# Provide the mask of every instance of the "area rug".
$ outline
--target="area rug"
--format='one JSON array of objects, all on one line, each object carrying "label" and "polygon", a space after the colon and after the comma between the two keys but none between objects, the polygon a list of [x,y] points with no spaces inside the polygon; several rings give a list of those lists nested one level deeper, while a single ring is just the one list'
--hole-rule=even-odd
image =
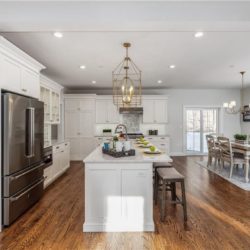
[{"label": "area rug", "polygon": [[224,179],[235,185],[240,188],[247,191],[250,191],[250,182],[246,183],[245,180],[245,176],[244,169],[240,167],[237,170],[236,166],[233,171],[233,174],[231,180],[229,177],[230,167],[226,165],[225,166],[222,170],[219,165],[215,166],[213,163],[211,166],[207,167],[207,161],[205,160],[201,161],[197,161],[196,163],[202,167],[203,167],[212,172],[220,176]]}]

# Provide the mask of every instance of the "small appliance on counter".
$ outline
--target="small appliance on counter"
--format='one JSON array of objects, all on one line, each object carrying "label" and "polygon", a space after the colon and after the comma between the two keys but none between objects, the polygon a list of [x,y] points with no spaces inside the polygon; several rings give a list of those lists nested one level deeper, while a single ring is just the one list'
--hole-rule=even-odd
[{"label": "small appliance on counter", "polygon": [[44,147],[43,154],[43,159],[44,165],[44,169],[52,165],[53,163],[53,157],[52,150],[52,146],[50,146],[45,148]]},{"label": "small appliance on counter", "polygon": [[158,130],[149,130],[148,133],[150,135],[158,135]]}]

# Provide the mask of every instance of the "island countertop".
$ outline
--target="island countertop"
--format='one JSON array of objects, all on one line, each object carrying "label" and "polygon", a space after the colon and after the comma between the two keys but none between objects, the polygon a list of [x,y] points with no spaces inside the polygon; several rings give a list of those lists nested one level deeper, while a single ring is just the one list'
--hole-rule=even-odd
[{"label": "island countertop", "polygon": [[164,151],[160,154],[152,154],[152,155],[143,153],[144,149],[134,146],[135,151],[135,156],[130,156],[118,158],[115,158],[106,154],[102,154],[102,146],[99,146],[82,161],[85,163],[132,163],[132,162],[136,163],[149,162],[147,163],[160,162],[172,162],[172,160],[169,155],[167,155]]}]

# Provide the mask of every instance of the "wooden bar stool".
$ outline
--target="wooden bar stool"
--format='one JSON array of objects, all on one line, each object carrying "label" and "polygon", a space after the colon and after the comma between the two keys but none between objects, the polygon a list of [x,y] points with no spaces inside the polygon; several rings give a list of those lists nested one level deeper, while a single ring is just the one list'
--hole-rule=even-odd
[{"label": "wooden bar stool", "polygon": [[[156,176],[155,197],[155,203],[157,203],[158,192],[159,188],[159,181],[162,181],[161,204],[160,203],[161,208],[160,209],[161,217],[161,221],[163,222],[165,218],[166,195],[166,191],[171,191],[171,196],[172,200],[171,203],[176,204],[181,204],[183,207],[184,218],[184,222],[188,221],[187,220],[187,209],[186,200],[185,189],[184,176],[179,173],[176,169],[172,167],[173,168],[158,168],[156,172]],[[181,185],[181,192],[182,198],[180,199],[176,194],[176,183],[180,183]]]},{"label": "wooden bar stool", "polygon": [[[154,163],[153,164],[153,171],[154,187],[153,189],[154,193],[154,199],[155,201],[157,197],[156,194],[156,189],[159,188],[159,185],[163,184],[158,182],[160,181],[157,180],[157,176],[156,172],[158,168],[171,168],[172,166],[172,164],[168,162],[156,162]],[[157,182],[157,186],[156,184]]]}]

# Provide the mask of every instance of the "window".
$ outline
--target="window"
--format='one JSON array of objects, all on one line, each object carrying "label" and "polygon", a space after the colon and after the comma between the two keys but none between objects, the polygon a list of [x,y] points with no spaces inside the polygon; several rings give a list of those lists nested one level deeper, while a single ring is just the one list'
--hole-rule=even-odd
[{"label": "window", "polygon": [[218,133],[218,113],[219,115],[218,109],[214,108],[185,108],[185,128],[186,126],[185,134],[185,138],[186,144],[185,142],[186,152],[189,153],[207,153],[206,135],[213,133]]}]

